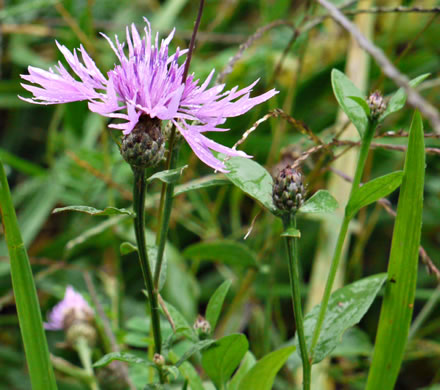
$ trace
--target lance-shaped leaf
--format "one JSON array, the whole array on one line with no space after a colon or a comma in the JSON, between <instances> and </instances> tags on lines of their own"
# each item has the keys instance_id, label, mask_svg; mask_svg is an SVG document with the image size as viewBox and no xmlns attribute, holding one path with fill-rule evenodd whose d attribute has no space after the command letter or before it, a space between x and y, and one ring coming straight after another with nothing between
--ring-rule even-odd
<instances>
[{"instance_id":1,"label":"lance-shaped leaf","mask_svg":"<svg viewBox=\"0 0 440 390\"><path fill-rule=\"evenodd\" d=\"M296 350L295 346L289 346L270 353L257 362L246 374L241 381L237 389L244 390L271 390L276 375L285 363L290 355Z\"/></svg>"},{"instance_id":2,"label":"lance-shaped leaf","mask_svg":"<svg viewBox=\"0 0 440 390\"><path fill-rule=\"evenodd\" d=\"M177 186L175 190L174 195L175 196L191 191L202 189L215 186L219 186L228 184L229 186L231 182L225 178L212 177L213 175L208 176L210 177L204 177L199 179L193 180L187 183Z\"/></svg>"},{"instance_id":3,"label":"lance-shaped leaf","mask_svg":"<svg viewBox=\"0 0 440 390\"><path fill-rule=\"evenodd\" d=\"M206 319L211 326L212 331L214 331L225 299L231 285L231 280L226 280L219 286L209 300L206 310L205 315Z\"/></svg>"},{"instance_id":4,"label":"lance-shaped leaf","mask_svg":"<svg viewBox=\"0 0 440 390\"><path fill-rule=\"evenodd\" d=\"M384 112L378 121L381 121L390 114L395 112L401 109L405 105L406 101L406 94L404 89L400 88L390 99ZM431 74L427 73L417 77L410 81L409 84L410 86L415 87L425 80Z\"/></svg>"},{"instance_id":5,"label":"lance-shaped leaf","mask_svg":"<svg viewBox=\"0 0 440 390\"><path fill-rule=\"evenodd\" d=\"M147 177L147 182L157 179L163 182L168 184L177 182L180 178L183 172L183 170L188 166L186 165L184 166L179 168L168 170L161 171L154 174L148 178Z\"/></svg>"},{"instance_id":6,"label":"lance-shaped leaf","mask_svg":"<svg viewBox=\"0 0 440 390\"><path fill-rule=\"evenodd\" d=\"M273 203L272 196L273 179L267 170L255 161L250 159L239 157L234 157L225 160L225 164L228 171L225 175L231 182L257 201L271 212L277 212Z\"/></svg>"},{"instance_id":7,"label":"lance-shaped leaf","mask_svg":"<svg viewBox=\"0 0 440 390\"><path fill-rule=\"evenodd\" d=\"M207 348L216 342L214 341L216 340L202 340L192 345L182 356L175 364L176 367L180 367L183 363L196 353L201 351Z\"/></svg>"},{"instance_id":8,"label":"lance-shaped leaf","mask_svg":"<svg viewBox=\"0 0 440 390\"><path fill-rule=\"evenodd\" d=\"M207 374L218 388L224 388L224 386L238 366L243 357L247 351L249 346L246 336L242 334L232 334L217 340L215 344L209 348L203 351L202 358L202 366Z\"/></svg>"},{"instance_id":9,"label":"lance-shaped leaf","mask_svg":"<svg viewBox=\"0 0 440 390\"><path fill-rule=\"evenodd\" d=\"M388 276L389 282L386 289L380 316L373 357L367 383L366 390L385 389L393 389L401 366L412 316L416 289L417 273L422 221L424 179L425 171L425 158L423 125L420 113L415 113L410 131L404 170L404 175L400 192L388 266Z\"/></svg>"},{"instance_id":10,"label":"lance-shaped leaf","mask_svg":"<svg viewBox=\"0 0 440 390\"><path fill-rule=\"evenodd\" d=\"M353 100L353 96L365 100L365 97L358 88L354 85L352 81L345 76L342 72L336 69L333 69L331 75L332 86L334 94L341 108L359 132L361 139L368 125L368 117L365 112L364 108L360 106L358 102Z\"/></svg>"},{"instance_id":11,"label":"lance-shaped leaf","mask_svg":"<svg viewBox=\"0 0 440 390\"><path fill-rule=\"evenodd\" d=\"M346 213L349 218L353 218L356 213L362 208L388 195L399 187L402 181L403 175L403 171L398 171L391 173L372 180L363 185L355 191L346 207Z\"/></svg>"},{"instance_id":12,"label":"lance-shaped leaf","mask_svg":"<svg viewBox=\"0 0 440 390\"><path fill-rule=\"evenodd\" d=\"M114 361L121 361L126 362L132 364L141 364L147 366L155 366L152 362L128 352L112 352L105 355L96 362L94 363L93 367L103 367L109 364Z\"/></svg>"},{"instance_id":13,"label":"lance-shaped leaf","mask_svg":"<svg viewBox=\"0 0 440 390\"><path fill-rule=\"evenodd\" d=\"M330 354L340 341L343 334L347 329L357 324L365 314L373 302L387 277L386 274L378 274L357 281L342 288L337 290L331 295L326 313L323 327L314 354L313 364L319 363L329 354ZM316 324L320 308L320 305L316 305L304 318L304 326L307 345L310 344ZM297 335L295 338L295 345L297 345Z\"/></svg>"},{"instance_id":14,"label":"lance-shaped leaf","mask_svg":"<svg viewBox=\"0 0 440 390\"><path fill-rule=\"evenodd\" d=\"M318 190L314 195L307 200L299 210L299 212L304 213L330 213L334 211L338 208L338 204L335 198L326 190Z\"/></svg>"},{"instance_id":15,"label":"lance-shaped leaf","mask_svg":"<svg viewBox=\"0 0 440 390\"><path fill-rule=\"evenodd\" d=\"M106 216L123 215L127 215L135 218L135 214L133 211L122 208L122 209L117 208L113 207L107 207L103 210L97 209L93 207L80 205L66 206L68 207L57 208L53 210L52 214L68 211L74 211L83 213L88 214L94 216Z\"/></svg>"}]
</instances>

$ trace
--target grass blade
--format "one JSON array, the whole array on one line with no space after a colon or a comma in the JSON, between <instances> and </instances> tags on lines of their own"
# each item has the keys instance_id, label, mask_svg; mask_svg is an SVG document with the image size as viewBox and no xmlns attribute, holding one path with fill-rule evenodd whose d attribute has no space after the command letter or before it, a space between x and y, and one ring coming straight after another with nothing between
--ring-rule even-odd
<instances>
[{"instance_id":1,"label":"grass blade","mask_svg":"<svg viewBox=\"0 0 440 390\"><path fill-rule=\"evenodd\" d=\"M422 218L425 159L423 126L420 114L416 112L411 126L407 153L392 242L388 270L388 282L381 311L373 358L368 378L366 390L385 389L393 389L399 372L402 361L412 315L416 286L418 259L418 253L420 242Z\"/></svg>"},{"instance_id":2,"label":"grass blade","mask_svg":"<svg viewBox=\"0 0 440 390\"><path fill-rule=\"evenodd\" d=\"M5 236L10 258L10 265L12 281L19 321L32 386L33 390L57 390L53 369L51 365L47 343L43 327L41 314L31 268L27 254L18 225L3 165L0 160L0 208Z\"/></svg>"}]
</instances>

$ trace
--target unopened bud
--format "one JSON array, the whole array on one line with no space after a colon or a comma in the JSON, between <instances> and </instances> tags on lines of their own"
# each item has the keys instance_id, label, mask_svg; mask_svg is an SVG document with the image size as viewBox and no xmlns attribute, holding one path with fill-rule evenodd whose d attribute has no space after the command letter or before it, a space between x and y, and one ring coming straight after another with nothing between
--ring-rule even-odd
<instances>
[{"instance_id":1,"label":"unopened bud","mask_svg":"<svg viewBox=\"0 0 440 390\"><path fill-rule=\"evenodd\" d=\"M385 110L387 105L383 97L379 91L376 91L370 95L367 100L367 103L370 109L370 115L371 119L377 119Z\"/></svg>"},{"instance_id":2,"label":"unopened bud","mask_svg":"<svg viewBox=\"0 0 440 390\"><path fill-rule=\"evenodd\" d=\"M162 354L155 353L153 357L153 361L156 366L163 367L165 364L165 360Z\"/></svg>"},{"instance_id":3,"label":"unopened bud","mask_svg":"<svg viewBox=\"0 0 440 390\"><path fill-rule=\"evenodd\" d=\"M133 130L122 138L121 150L120 150L123 157L132 167L143 168L151 167L157 164L163 159L164 153L164 141L161 130L161 121L156 118L151 118L147 115L142 115Z\"/></svg>"},{"instance_id":4,"label":"unopened bud","mask_svg":"<svg viewBox=\"0 0 440 390\"><path fill-rule=\"evenodd\" d=\"M300 171L287 166L278 173L274 180L273 189L273 202L277 209L285 213L295 212L303 205L306 194L306 190L303 181L303 176Z\"/></svg>"},{"instance_id":5,"label":"unopened bud","mask_svg":"<svg viewBox=\"0 0 440 390\"><path fill-rule=\"evenodd\" d=\"M66 340L69 345L75 345L77 341L81 338L85 339L89 347L93 347L96 343L97 333L95 328L88 322L83 321L79 321L73 323L65 330Z\"/></svg>"},{"instance_id":6,"label":"unopened bud","mask_svg":"<svg viewBox=\"0 0 440 390\"><path fill-rule=\"evenodd\" d=\"M211 333L211 327L210 323L202 316L200 315L199 314L193 326L195 330L200 334L198 335L207 335Z\"/></svg>"}]
</instances>

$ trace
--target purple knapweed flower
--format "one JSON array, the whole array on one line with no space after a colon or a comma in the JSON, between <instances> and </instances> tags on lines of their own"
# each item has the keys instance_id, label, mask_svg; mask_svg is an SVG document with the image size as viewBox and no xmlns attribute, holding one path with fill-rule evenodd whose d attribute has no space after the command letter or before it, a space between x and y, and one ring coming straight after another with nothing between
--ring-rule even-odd
<instances>
[{"instance_id":1,"label":"purple knapweed flower","mask_svg":"<svg viewBox=\"0 0 440 390\"><path fill-rule=\"evenodd\" d=\"M87 302L80 293L76 292L72 286L67 286L63 300L56 304L48 316L48 322L44 324L44 328L48 330L64 330L69 326L71 322L88 322L94 317L94 312Z\"/></svg>"},{"instance_id":2,"label":"purple knapweed flower","mask_svg":"<svg viewBox=\"0 0 440 390\"><path fill-rule=\"evenodd\" d=\"M26 101L39 104L55 104L87 100L90 110L106 117L122 119L124 123L112 124L108 126L122 130L124 134L129 134L137 123L141 115L172 121L178 130L198 157L205 163L216 170L225 171L225 165L213 156L212 150L231 156L251 157L242 152L223 146L205 137L204 133L210 131L228 131L218 127L229 117L239 116L278 93L273 89L259 96L251 98L250 93L258 80L240 91L237 87L223 93L224 84L207 88L214 74L214 69L202 84L191 75L182 83L185 64L179 65L177 60L188 51L177 49L175 54L168 56L168 47L174 35L174 31L158 45L159 38L157 33L153 44L150 23L145 19L147 25L144 30L146 35L142 39L133 23L126 31L126 45L128 49L128 57L124 50L125 43L121 43L115 35L115 44L104 34L120 63L107 73L107 78L101 73L82 45L80 47L81 61L76 50L72 53L64 46L55 42L77 78L72 77L60 62L54 68L47 71L29 66L29 75L20 76L27 81L41 86L22 84L24 88L33 93L33 98L20 98Z\"/></svg>"}]
</instances>

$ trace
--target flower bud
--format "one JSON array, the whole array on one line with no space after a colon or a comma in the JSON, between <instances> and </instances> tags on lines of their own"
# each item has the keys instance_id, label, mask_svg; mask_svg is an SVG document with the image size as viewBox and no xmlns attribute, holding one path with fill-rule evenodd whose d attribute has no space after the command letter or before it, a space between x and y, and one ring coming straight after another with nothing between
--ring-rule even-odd
<instances>
[{"instance_id":1,"label":"flower bud","mask_svg":"<svg viewBox=\"0 0 440 390\"><path fill-rule=\"evenodd\" d=\"M200 336L205 336L210 334L211 332L211 325L203 316L199 315L198 316L193 326L193 327L197 332Z\"/></svg>"},{"instance_id":2,"label":"flower bud","mask_svg":"<svg viewBox=\"0 0 440 390\"><path fill-rule=\"evenodd\" d=\"M66 340L68 344L73 346L80 338L84 338L86 340L89 347L93 347L96 343L97 333L94 327L89 322L80 321L72 323L68 328L67 327L65 332L66 336Z\"/></svg>"},{"instance_id":3,"label":"flower bud","mask_svg":"<svg viewBox=\"0 0 440 390\"><path fill-rule=\"evenodd\" d=\"M156 118L151 118L147 115L142 115L133 130L122 138L121 150L121 154L125 161L129 163L132 166L138 168L144 168L151 167L157 164L163 159L164 153L164 141L161 130L161 121Z\"/></svg>"},{"instance_id":4,"label":"flower bud","mask_svg":"<svg viewBox=\"0 0 440 390\"><path fill-rule=\"evenodd\" d=\"M153 357L153 361L155 365L159 367L163 367L165 364L165 360L162 354L155 353Z\"/></svg>"},{"instance_id":5,"label":"flower bud","mask_svg":"<svg viewBox=\"0 0 440 390\"><path fill-rule=\"evenodd\" d=\"M385 110L387 105L383 97L379 91L376 91L370 95L367 100L367 103L370 109L370 115L371 119L377 119Z\"/></svg>"},{"instance_id":6,"label":"flower bud","mask_svg":"<svg viewBox=\"0 0 440 390\"><path fill-rule=\"evenodd\" d=\"M282 212L287 213L295 212L303 205L306 194L306 190L303 181L303 176L300 171L287 166L279 172L274 181L273 188L273 201L276 208Z\"/></svg>"}]
</instances>

